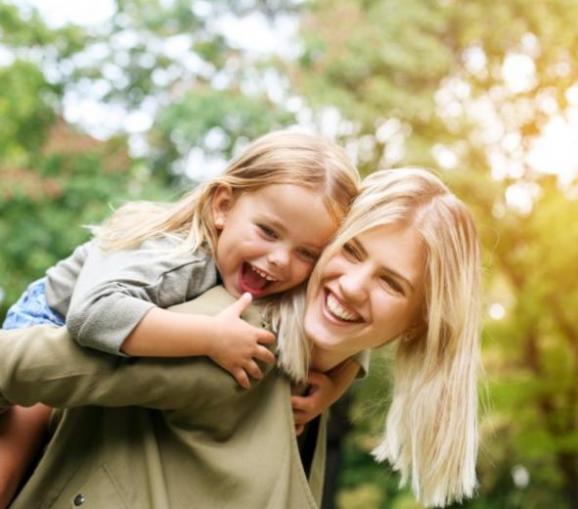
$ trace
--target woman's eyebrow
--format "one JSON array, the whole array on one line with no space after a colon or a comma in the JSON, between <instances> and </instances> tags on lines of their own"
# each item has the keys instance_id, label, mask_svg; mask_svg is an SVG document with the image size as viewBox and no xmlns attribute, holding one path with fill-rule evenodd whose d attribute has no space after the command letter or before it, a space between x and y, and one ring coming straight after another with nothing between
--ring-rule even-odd
<instances>
[{"instance_id":1,"label":"woman's eyebrow","mask_svg":"<svg viewBox=\"0 0 578 509\"><path fill-rule=\"evenodd\" d=\"M356 237L352 238L350 242L354 245L355 249L358 250L360 255L365 258L368 256L367 251L363 245Z\"/></svg>"},{"instance_id":2,"label":"woman's eyebrow","mask_svg":"<svg viewBox=\"0 0 578 509\"><path fill-rule=\"evenodd\" d=\"M388 273L391 276L402 281L409 289L412 293L416 291L409 279L394 270L391 269L386 267L383 267L384 272Z\"/></svg>"},{"instance_id":3,"label":"woman's eyebrow","mask_svg":"<svg viewBox=\"0 0 578 509\"><path fill-rule=\"evenodd\" d=\"M415 292L415 289L408 277L406 277L392 268L385 266L381 266L382 270L386 273L393 277L402 281L408 287L411 292ZM359 251L362 257L368 257L367 251L361 242L357 238L353 238L351 241L354 245Z\"/></svg>"}]
</instances>

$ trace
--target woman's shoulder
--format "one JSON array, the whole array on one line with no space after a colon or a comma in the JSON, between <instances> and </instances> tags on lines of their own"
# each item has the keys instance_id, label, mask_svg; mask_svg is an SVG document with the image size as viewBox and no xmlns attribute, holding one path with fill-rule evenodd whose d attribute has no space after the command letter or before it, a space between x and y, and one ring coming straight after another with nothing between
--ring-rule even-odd
<instances>
[{"instance_id":1,"label":"woman's shoulder","mask_svg":"<svg viewBox=\"0 0 578 509\"><path fill-rule=\"evenodd\" d=\"M235 302L237 299L232 295L221 285L216 285L203 293L197 297L177 306L172 307L171 310L183 313L188 313L212 315L216 315ZM242 317L248 322L254 325L262 326L264 318L264 311L262 303L256 301L243 312Z\"/></svg>"}]
</instances>

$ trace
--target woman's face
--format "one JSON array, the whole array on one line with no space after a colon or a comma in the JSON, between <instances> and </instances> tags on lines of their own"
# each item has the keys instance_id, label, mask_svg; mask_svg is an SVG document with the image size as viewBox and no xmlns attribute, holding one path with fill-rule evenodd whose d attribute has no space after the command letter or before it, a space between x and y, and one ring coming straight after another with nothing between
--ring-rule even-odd
<instances>
[{"instance_id":1,"label":"woman's face","mask_svg":"<svg viewBox=\"0 0 578 509\"><path fill-rule=\"evenodd\" d=\"M343 359L362 350L379 346L393 339L411 327L419 325L418 315L423 301L426 252L424 243L412 225L408 227L380 226L363 233L346 243L320 270L320 283L310 289L305 318L305 329L317 350L341 354Z\"/></svg>"}]
</instances>

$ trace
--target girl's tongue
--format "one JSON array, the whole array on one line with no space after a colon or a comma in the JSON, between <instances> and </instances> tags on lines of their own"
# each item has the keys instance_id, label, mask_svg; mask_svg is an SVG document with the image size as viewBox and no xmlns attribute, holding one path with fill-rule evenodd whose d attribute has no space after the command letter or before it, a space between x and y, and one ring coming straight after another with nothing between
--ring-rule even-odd
<instances>
[{"instance_id":1,"label":"girl's tongue","mask_svg":"<svg viewBox=\"0 0 578 509\"><path fill-rule=\"evenodd\" d=\"M255 271L252 268L250 264L245 262L242 268L242 282L245 287L247 291L255 290L257 292L263 290L269 282Z\"/></svg>"}]
</instances>

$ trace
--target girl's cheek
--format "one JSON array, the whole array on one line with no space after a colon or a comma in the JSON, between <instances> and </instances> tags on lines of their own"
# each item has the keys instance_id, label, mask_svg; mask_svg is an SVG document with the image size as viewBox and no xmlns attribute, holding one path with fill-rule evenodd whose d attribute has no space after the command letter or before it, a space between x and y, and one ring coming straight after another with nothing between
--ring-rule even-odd
<instances>
[{"instance_id":1,"label":"girl's cheek","mask_svg":"<svg viewBox=\"0 0 578 509\"><path fill-rule=\"evenodd\" d=\"M304 281L310 276L313 267L306 263L302 261L297 261L296 279L298 279L300 283Z\"/></svg>"}]
</instances>

